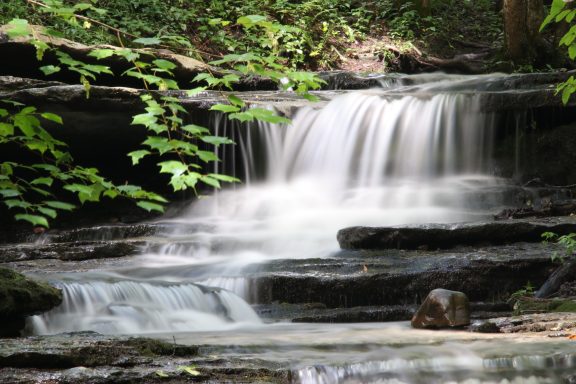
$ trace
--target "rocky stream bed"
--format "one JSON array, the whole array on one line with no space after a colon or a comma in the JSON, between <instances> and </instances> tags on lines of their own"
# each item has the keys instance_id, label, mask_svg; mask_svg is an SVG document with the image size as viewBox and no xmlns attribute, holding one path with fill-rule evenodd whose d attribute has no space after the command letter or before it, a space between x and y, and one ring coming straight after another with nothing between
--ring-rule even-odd
<instances>
[{"instance_id":1,"label":"rocky stream bed","mask_svg":"<svg viewBox=\"0 0 576 384\"><path fill-rule=\"evenodd\" d=\"M2 339L0 351L0 382L7 383L153 383L159 382L252 383L306 382L303 378L320 374L306 362L322 361L320 350L328 353L332 362L350 363L356 360L350 353L375 355L391 348L401 357L415 344L425 349L446 344L444 351L461 344L477 346L481 352L487 342L494 344L493 353L477 352L486 364L497 360L509 369L497 368L498 376L525 374L512 368L518 358L505 348L508 343L535 344L532 360L544 361L544 366L527 369L536 379L549 365L562 382L572 382L576 356L574 342L568 338L576 334L576 315L571 313L529 314L511 316L514 309L506 299L528 283L540 287L558 266L549 258L558 246L540 242L540 233L549 230L574 230L576 219L571 217L526 219L441 228L457 240L444 247L421 239L424 233L441 242L437 227L422 227L417 231L402 228L373 230L371 236L395 234L403 237L403 242L394 241L394 247L383 246L372 249L343 250L323 259L279 260L245 266L243 273L253 293L248 299L266 324L220 332L154 334L153 338L103 335L92 332ZM168 221L134 225L112 225L51 232L32 238L33 242L4 244L0 249L1 265L41 279L51 279L61 273L130 268L143 248L161 244L173 227ZM472 325L466 330L443 331L411 330L403 323L393 322L409 320L427 293L438 286L465 292L471 300ZM495 231L511 234L509 242L497 238L491 243L489 234ZM193 268L180 268L183 276L194 276ZM467 242L460 241L459 231L464 231ZM407 239L413 232L418 235L412 240ZM188 230L193 233L199 228L192 226ZM384 361L393 357L383 354Z\"/></svg>"}]
</instances>

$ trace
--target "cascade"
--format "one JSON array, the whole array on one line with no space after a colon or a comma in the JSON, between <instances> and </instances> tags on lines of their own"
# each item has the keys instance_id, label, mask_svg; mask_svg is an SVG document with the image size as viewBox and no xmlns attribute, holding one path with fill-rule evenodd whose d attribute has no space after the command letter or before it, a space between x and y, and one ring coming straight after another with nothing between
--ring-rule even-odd
<instances>
[{"instance_id":1,"label":"cascade","mask_svg":"<svg viewBox=\"0 0 576 384\"><path fill-rule=\"evenodd\" d=\"M246 265L280 259L327 257L339 249L334 235L341 228L357 225L387 226L393 225L461 222L485 218L502 204L501 193L504 181L492 176L491 158L494 116L480 110L481 96L473 93L447 92L431 93L429 84L425 92L403 96L378 89L342 94L320 108L313 106L300 108L288 126L265 124L241 126L219 122L219 133L231 136L237 141L239 152L232 162L237 168L226 170L244 181L240 184L199 199L174 221L183 224L162 247L150 247L141 258L143 268L163 268L162 274L189 278L227 288L248 299L249 290L242 282L242 269ZM188 232L189 227L205 228L192 233Z\"/></svg>"},{"instance_id":2,"label":"cascade","mask_svg":"<svg viewBox=\"0 0 576 384\"><path fill-rule=\"evenodd\" d=\"M470 78L447 81L423 77L414 79L411 86L346 93L335 97L325 105L300 107L289 125L258 124L238 127L221 121L215 127L218 134L227 134L238 142L237 153L223 155L225 172L230 169L243 179L242 183L197 200L173 222L186 224L158 244L148 247L132 266L112 272L103 272L84 281L82 275L70 277L77 281L61 283L65 293L64 305L32 321L32 333L45 333L89 329L111 334L225 327L234 322L257 322L257 315L233 293L248 300L251 289L242 272L247 266L275 259L328 257L339 249L334 235L341 228L354 225L392 225L459 222L485 217L501 203L499 189L503 182L491 176L491 158L494 117L480 110L480 96L474 92L461 92L459 88L469 87ZM225 290L210 289L205 286L217 286ZM487 84L481 79L474 84Z\"/></svg>"}]
</instances>

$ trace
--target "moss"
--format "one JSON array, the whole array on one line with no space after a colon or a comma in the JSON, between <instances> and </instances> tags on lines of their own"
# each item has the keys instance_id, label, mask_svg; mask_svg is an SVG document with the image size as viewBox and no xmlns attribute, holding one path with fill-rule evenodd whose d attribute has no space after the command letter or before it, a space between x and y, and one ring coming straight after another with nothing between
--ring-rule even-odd
<instances>
[{"instance_id":1,"label":"moss","mask_svg":"<svg viewBox=\"0 0 576 384\"><path fill-rule=\"evenodd\" d=\"M43 312L49 310L58 305L62 302L62 295L61 291L45 283L37 282L27 278L23 275L8 269L0 268L0 317L17 316L27 316Z\"/></svg>"},{"instance_id":2,"label":"moss","mask_svg":"<svg viewBox=\"0 0 576 384\"><path fill-rule=\"evenodd\" d=\"M567 299L540 299L524 297L517 301L514 307L514 314L516 315L534 313L565 312L576 312L576 301Z\"/></svg>"},{"instance_id":3,"label":"moss","mask_svg":"<svg viewBox=\"0 0 576 384\"><path fill-rule=\"evenodd\" d=\"M554 308L554 311L559 312L576 312L576 301L572 300L566 300L561 302L560 302L558 306Z\"/></svg>"}]
</instances>

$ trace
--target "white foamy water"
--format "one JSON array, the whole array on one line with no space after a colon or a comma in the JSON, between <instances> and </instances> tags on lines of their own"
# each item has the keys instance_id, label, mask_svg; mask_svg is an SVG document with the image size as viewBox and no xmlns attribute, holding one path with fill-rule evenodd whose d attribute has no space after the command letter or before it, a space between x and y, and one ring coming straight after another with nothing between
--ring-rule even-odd
<instances>
[{"instance_id":1,"label":"white foamy water","mask_svg":"<svg viewBox=\"0 0 576 384\"><path fill-rule=\"evenodd\" d=\"M214 264L220 276L229 274L247 264L281 258L325 257L338 250L335 233L341 228L360 225L375 226L460 222L486 217L487 213L499 206L502 181L490 176L494 117L479 110L479 95L446 92L434 94L427 88L425 94L408 96L389 95L377 90L350 93L338 96L321 109L301 108L289 126L262 124L245 127L220 126L220 133L233 134L243 155L236 159L236 173L244 179L244 183L198 200L177 221L188 224L201 224L207 229L194 233L178 232L173 234L174 242L149 252L144 259L149 267L161 264Z\"/></svg>"},{"instance_id":2,"label":"white foamy water","mask_svg":"<svg viewBox=\"0 0 576 384\"><path fill-rule=\"evenodd\" d=\"M408 96L376 90L347 93L336 97L322 108L304 107L296 113L291 124L286 126L262 124L239 127L222 121L215 126L216 133L230 135L238 142L236 153L222 153L223 163L216 171L231 169L245 181L241 184L198 199L174 221L186 224L159 243L152 244L130 269L86 277L76 276L73 283L64 283L64 304L50 313L34 319L31 326L34 333L53 333L65 331L90 330L106 333L135 333L205 329L223 329L237 323L258 323L257 317L247 304L238 297L250 298L252 286L243 276L245 266L274 259L326 257L337 251L336 233L341 228L360 225L377 226L458 222L483 218L500 203L502 181L490 176L494 118L480 110L480 98L478 94L450 92L450 82L439 80L436 85L427 84ZM204 286L217 286L231 291L216 291Z\"/></svg>"},{"instance_id":3,"label":"white foamy water","mask_svg":"<svg viewBox=\"0 0 576 384\"><path fill-rule=\"evenodd\" d=\"M34 334L53 334L74 331L93 331L105 334L139 334L153 331L158 332L224 329L230 328L232 324L258 324L261 320L247 303L231 292L189 284L155 284L129 281L111 282L94 281L81 283L63 283L60 287L63 292L63 304L43 315L30 318L29 326Z\"/></svg>"}]
</instances>

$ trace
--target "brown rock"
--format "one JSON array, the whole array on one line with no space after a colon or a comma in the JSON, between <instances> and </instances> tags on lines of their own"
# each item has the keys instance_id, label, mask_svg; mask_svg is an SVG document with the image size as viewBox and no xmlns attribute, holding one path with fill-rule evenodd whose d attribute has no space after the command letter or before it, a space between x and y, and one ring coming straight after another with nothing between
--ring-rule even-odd
<instances>
[{"instance_id":1,"label":"brown rock","mask_svg":"<svg viewBox=\"0 0 576 384\"><path fill-rule=\"evenodd\" d=\"M466 326L470 324L470 314L469 301L465 293L443 289L435 289L429 293L427 297L411 320L412 327L417 328L440 328Z\"/></svg>"}]
</instances>

